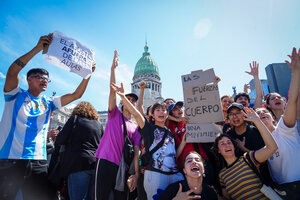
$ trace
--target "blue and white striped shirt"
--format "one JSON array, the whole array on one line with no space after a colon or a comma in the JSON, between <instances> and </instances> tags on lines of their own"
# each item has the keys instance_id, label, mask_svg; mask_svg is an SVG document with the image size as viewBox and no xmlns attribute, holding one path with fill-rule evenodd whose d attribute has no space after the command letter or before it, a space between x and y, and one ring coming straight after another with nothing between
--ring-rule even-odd
<instances>
[{"instance_id":1,"label":"blue and white striped shirt","mask_svg":"<svg viewBox=\"0 0 300 200\"><path fill-rule=\"evenodd\" d=\"M46 139L49 121L51 112L61 107L61 97L55 97L47 98L43 95L39 97L34 97L27 91L18 87L13 90L4 94L5 100L5 105L4 110L0 124L0 159L23 159L44 160L47 158L46 151Z\"/></svg>"}]
</instances>

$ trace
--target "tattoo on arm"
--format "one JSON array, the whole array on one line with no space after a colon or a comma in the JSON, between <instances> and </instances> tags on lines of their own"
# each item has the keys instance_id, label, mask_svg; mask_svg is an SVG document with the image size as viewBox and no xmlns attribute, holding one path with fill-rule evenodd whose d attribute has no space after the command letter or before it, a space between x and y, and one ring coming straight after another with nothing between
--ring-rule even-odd
<instances>
[{"instance_id":1,"label":"tattoo on arm","mask_svg":"<svg viewBox=\"0 0 300 200\"><path fill-rule=\"evenodd\" d=\"M17 59L17 61L16 59L14 63L22 68L27 64L24 64L21 60Z\"/></svg>"}]
</instances>

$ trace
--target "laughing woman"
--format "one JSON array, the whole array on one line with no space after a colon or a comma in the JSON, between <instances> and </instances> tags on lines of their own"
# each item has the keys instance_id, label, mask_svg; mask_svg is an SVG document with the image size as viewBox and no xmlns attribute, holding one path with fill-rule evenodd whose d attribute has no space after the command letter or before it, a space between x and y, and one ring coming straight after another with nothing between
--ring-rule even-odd
<instances>
[{"instance_id":1,"label":"laughing woman","mask_svg":"<svg viewBox=\"0 0 300 200\"><path fill-rule=\"evenodd\" d=\"M159 195L158 200L175 200L190 199L213 200L218 200L217 196L214 190L207 185L203 180L204 174L204 163L199 153L195 152L189 152L185 157L183 163L183 167L184 165L183 171L185 175L185 180L174 183L168 186L163 193Z\"/></svg>"},{"instance_id":2,"label":"laughing woman","mask_svg":"<svg viewBox=\"0 0 300 200\"><path fill-rule=\"evenodd\" d=\"M243 112L244 117L246 120L254 123L258 129L266 146L256 151L251 151L246 153L240 157L237 156L237 147L235 142L229 135L223 134L217 137L213 146L212 149L215 156L223 165L224 168L219 172L219 178L222 189L223 196L228 199L267 199L263 193L260 190L262 186L262 183L258 177L249 166L247 163L250 163L255 166L258 167L260 163L265 161L274 154L277 149L277 145L274 139L269 131L260 119L253 109L245 108L245 112Z\"/></svg>"},{"instance_id":3,"label":"laughing woman","mask_svg":"<svg viewBox=\"0 0 300 200\"><path fill-rule=\"evenodd\" d=\"M298 93L300 81L300 49L297 54L295 47L292 53L291 59L291 63L288 62L288 64L292 70L291 81L289 89L289 96L286 108L283 114L280 118L278 124L275 126L274 120L271 114L267 109L263 108L256 109L256 113L271 132L278 145L278 149L274 155L268 159L268 163L272 178L276 183L281 184L281 189L287 191L287 195L284 199L300 199L300 172L299 167L300 163L300 159L296 159L300 156L300 135L296 128L296 116L297 98L299 98Z\"/></svg>"},{"instance_id":4,"label":"laughing woman","mask_svg":"<svg viewBox=\"0 0 300 200\"><path fill-rule=\"evenodd\" d=\"M121 98L124 104L128 109L130 113L134 116L140 128L139 132L140 132L144 140L146 151L150 151L155 148L156 145L161 145L151 156L144 175L144 184L145 190L147 194L147 199L150 200L159 192L157 191L163 190L170 184L178 181L183 180L183 176L178 170L176 164L176 152L175 147L174 134L169 131L165 126L165 122L167 118L167 111L166 107L164 103L155 103L152 108L151 112L154 119L154 124L150 124L142 115L128 100L124 94L123 84L121 82L121 88L112 83L111 87ZM164 141L161 143L159 142Z\"/></svg>"}]
</instances>

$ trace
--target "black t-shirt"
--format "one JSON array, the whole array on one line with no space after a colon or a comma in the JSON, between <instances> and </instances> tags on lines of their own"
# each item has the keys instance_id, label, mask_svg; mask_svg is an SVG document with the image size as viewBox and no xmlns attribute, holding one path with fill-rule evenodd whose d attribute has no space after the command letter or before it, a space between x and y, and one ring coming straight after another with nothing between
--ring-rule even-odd
<instances>
[{"instance_id":1,"label":"black t-shirt","mask_svg":"<svg viewBox=\"0 0 300 200\"><path fill-rule=\"evenodd\" d=\"M141 134L144 141L145 147L147 149L150 151L161 141L165 133L166 135L163 145L157 151L152 154L152 158L149 163L147 167L147 170L160 172L160 173L169 174L174 174L178 172L177 166L176 163L176 152L175 145L174 134L170 132L167 128L163 128L156 125L151 124L146 120L145 119L145 124L143 128L139 130Z\"/></svg>"},{"instance_id":2,"label":"black t-shirt","mask_svg":"<svg viewBox=\"0 0 300 200\"><path fill-rule=\"evenodd\" d=\"M186 192L190 190L190 189L186 180L187 179L183 180L178 182L176 182L170 185L158 196L158 200L171 200L177 195L179 188L179 183L183 184L182 185L182 192ZM202 186L202 191L200 194L196 194L201 196L201 200L218 200L216 192L203 181ZM190 196L195 195L197 195L193 193L191 193Z\"/></svg>"},{"instance_id":3,"label":"black t-shirt","mask_svg":"<svg viewBox=\"0 0 300 200\"><path fill-rule=\"evenodd\" d=\"M247 124L247 126L246 130L243 134L239 135L235 132L235 128L234 128L226 133L231 136L234 139L238 139L241 141L243 141L243 137L245 137L245 147L248 149L253 151L258 150L265 146L264 142L261 136L259 131L255 126Z\"/></svg>"},{"instance_id":4,"label":"black t-shirt","mask_svg":"<svg viewBox=\"0 0 300 200\"><path fill-rule=\"evenodd\" d=\"M75 116L71 116L61 131L56 138L55 147L56 148L61 145L65 145L66 150L65 152L64 163L66 163L66 167L64 168L65 174L77 172L87 170L91 170L95 168L96 161L95 154L97 149L100 142L101 137L103 134L103 128L99 121L86 118L87 117L78 116L74 120Z\"/></svg>"}]
</instances>

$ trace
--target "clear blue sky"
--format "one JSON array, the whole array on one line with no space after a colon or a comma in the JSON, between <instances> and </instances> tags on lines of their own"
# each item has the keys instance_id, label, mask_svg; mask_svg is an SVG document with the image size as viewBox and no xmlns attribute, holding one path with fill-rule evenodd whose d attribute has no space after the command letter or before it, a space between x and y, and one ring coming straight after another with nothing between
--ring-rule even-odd
<instances>
[{"instance_id":1,"label":"clear blue sky","mask_svg":"<svg viewBox=\"0 0 300 200\"><path fill-rule=\"evenodd\" d=\"M162 83L162 94L164 98L171 97L182 101L183 96L180 76L200 69L214 68L216 73L223 80L219 83L220 89L220 94L232 94L232 86L237 86L237 92L242 91L244 83L250 82L252 77L245 73L249 68L249 62L255 60L260 63L260 78L266 78L264 67L271 63L283 62L291 51L293 46L300 47L300 1L283 0L255 0L243 1L237 0L203 1L199 0L177 1L172 0L104 1L91 0L87 1L63 1L59 0L45 1L28 0L24 1L3 0L0 7L0 112L2 116L4 103L3 88L8 67L15 59L29 51L37 42L40 36L57 30L74 38L95 51L97 68L84 95L81 100L89 101L99 110L106 110L108 104L109 82L110 68L114 49L119 50L120 60L120 65L117 70L117 83L124 82L126 89L130 90L135 64L142 55L145 42L145 34L147 34L148 46L152 57L157 62ZM27 85L25 76L28 70L33 67L44 67L49 71L51 81L45 94L50 97L55 90L58 96L74 91L82 79L77 75L60 69L45 62L43 54L38 54L20 73L20 86L27 90Z\"/></svg>"}]
</instances>

